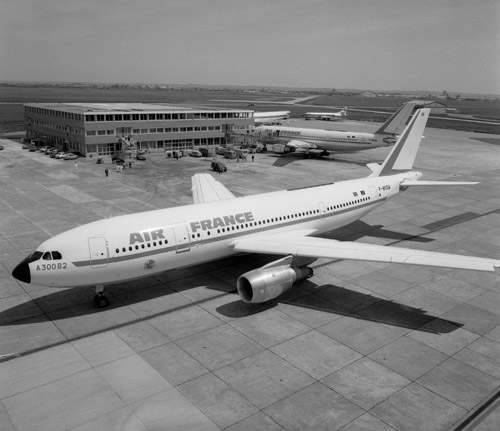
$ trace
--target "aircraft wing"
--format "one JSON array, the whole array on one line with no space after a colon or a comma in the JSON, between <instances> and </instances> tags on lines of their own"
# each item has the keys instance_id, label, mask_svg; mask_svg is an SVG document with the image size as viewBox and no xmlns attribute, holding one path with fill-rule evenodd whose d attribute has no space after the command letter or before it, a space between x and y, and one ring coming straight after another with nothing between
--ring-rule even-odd
<instances>
[{"instance_id":1,"label":"aircraft wing","mask_svg":"<svg viewBox=\"0 0 500 431\"><path fill-rule=\"evenodd\" d=\"M347 241L339 241L321 238L297 235L292 232L263 237L256 236L238 240L233 244L235 251L284 255L290 254L294 256L320 258L347 259L356 260L419 265L466 269L484 271L494 271L500 269L500 260L418 250L389 246L366 244Z\"/></svg>"},{"instance_id":2,"label":"aircraft wing","mask_svg":"<svg viewBox=\"0 0 500 431\"><path fill-rule=\"evenodd\" d=\"M233 198L235 197L223 184L216 180L209 174L197 174L192 177L192 190L194 203L202 203Z\"/></svg>"},{"instance_id":3,"label":"aircraft wing","mask_svg":"<svg viewBox=\"0 0 500 431\"><path fill-rule=\"evenodd\" d=\"M315 145L304 141L298 140L291 140L286 143L286 146L295 148L310 149L315 149L318 147Z\"/></svg>"}]
</instances>

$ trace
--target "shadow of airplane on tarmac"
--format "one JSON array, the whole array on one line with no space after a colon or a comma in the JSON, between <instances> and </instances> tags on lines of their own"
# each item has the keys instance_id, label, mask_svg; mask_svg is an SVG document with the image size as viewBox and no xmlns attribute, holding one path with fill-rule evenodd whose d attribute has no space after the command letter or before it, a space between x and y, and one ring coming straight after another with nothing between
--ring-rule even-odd
<instances>
[{"instance_id":1,"label":"shadow of airplane on tarmac","mask_svg":"<svg viewBox=\"0 0 500 431\"><path fill-rule=\"evenodd\" d=\"M322 237L331 239L355 241L365 237L376 237L376 238L392 240L393 242L408 241L423 243L428 243L435 240L431 238L427 238L417 235L385 229L383 225L371 225L361 220L358 220L350 224L341 228L323 234Z\"/></svg>"},{"instance_id":2,"label":"shadow of airplane on tarmac","mask_svg":"<svg viewBox=\"0 0 500 431\"><path fill-rule=\"evenodd\" d=\"M430 333L450 333L464 325L460 323L446 320L430 315L424 310L334 285L315 286L308 280L294 286L292 290L283 296L262 304L248 304L239 299L222 305L214 309L221 315L232 318L241 318L260 313L282 303L338 315ZM82 288L68 289L47 295L36 300L28 301L0 313L0 326L21 325L68 319L88 315L98 316L122 308L162 298L167 302L170 295L180 292L162 284L137 290L125 295L110 295L110 306L105 310L92 308L90 292ZM208 285L203 287L212 291L220 291L219 295L211 295L199 300L176 305L170 304L163 309L144 316L138 316L120 324L109 322L111 326L98 329L105 330L130 323L153 318L229 295L234 295L237 291L233 288ZM61 306L56 309L49 310L52 302L56 302ZM75 306L75 296L82 300ZM310 293L312 284L316 292Z\"/></svg>"},{"instance_id":3,"label":"shadow of airplane on tarmac","mask_svg":"<svg viewBox=\"0 0 500 431\"><path fill-rule=\"evenodd\" d=\"M333 285L316 286L309 279L294 286L291 290L281 297L263 304L257 304L256 310L240 300L219 306L216 311L227 317L237 318L258 313L266 309L274 307L281 303L334 314L408 329L437 334L450 333L463 326L463 324L443 319L428 314L425 310L398 303L393 301ZM311 284L316 292L310 293Z\"/></svg>"},{"instance_id":4,"label":"shadow of airplane on tarmac","mask_svg":"<svg viewBox=\"0 0 500 431\"><path fill-rule=\"evenodd\" d=\"M279 167L283 167L293 163L297 161L306 159L304 153L294 152L283 155L275 154L268 154L268 158L269 157L277 159L272 163L272 166ZM314 156L310 158L324 161L325 163L332 162L354 165L365 167L367 163L371 162L366 160L366 164L364 161L359 161L339 159L337 155L334 154L333 156ZM367 168L367 173L369 172Z\"/></svg>"}]
</instances>

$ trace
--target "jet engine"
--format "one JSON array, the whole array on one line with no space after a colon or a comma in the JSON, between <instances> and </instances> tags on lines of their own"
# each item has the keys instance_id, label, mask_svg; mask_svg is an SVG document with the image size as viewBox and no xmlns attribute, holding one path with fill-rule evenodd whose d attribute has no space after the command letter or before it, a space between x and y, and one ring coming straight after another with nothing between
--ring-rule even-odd
<instances>
[{"instance_id":1,"label":"jet engine","mask_svg":"<svg viewBox=\"0 0 500 431\"><path fill-rule=\"evenodd\" d=\"M293 256L288 256L270 263L262 267L248 272L240 276L237 281L237 290L242 300L247 303L260 303L268 301L275 298L289 290L295 282L313 276L313 270L306 266L292 266L293 260Z\"/></svg>"}]
</instances>

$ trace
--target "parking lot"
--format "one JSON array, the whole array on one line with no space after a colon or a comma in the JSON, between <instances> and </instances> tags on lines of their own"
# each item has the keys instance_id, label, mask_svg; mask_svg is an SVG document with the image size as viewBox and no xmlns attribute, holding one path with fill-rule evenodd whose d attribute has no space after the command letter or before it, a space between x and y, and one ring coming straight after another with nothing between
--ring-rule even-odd
<instances>
[{"instance_id":1,"label":"parking lot","mask_svg":"<svg viewBox=\"0 0 500 431\"><path fill-rule=\"evenodd\" d=\"M167 158L164 153L149 153L146 161L136 161L119 173L109 159L98 165L95 159L60 160L23 149L18 142L3 140L0 155L0 358L0 423L7 429L129 429L330 430L448 430L478 414L480 430L498 429L500 411L490 408L481 416L481 405L496 396L500 386L500 276L466 271L321 259L314 263L315 276L269 304L254 306L239 301L234 285L239 274L268 262L269 256L245 255L109 287L110 307L102 311L92 307L93 289L54 289L19 283L9 275L14 266L49 236L101 218L192 203L190 178L194 173L212 172L210 157ZM500 258L500 157L497 137L477 134L428 128L415 165L427 180L481 181L477 186L410 189L361 220L328 235L333 238ZM379 149L312 160L257 153L254 161L225 160L228 172L213 175L237 196L363 177L370 173L365 164L383 160L389 149ZM356 123L357 131L372 131L377 125Z\"/></svg>"}]
</instances>

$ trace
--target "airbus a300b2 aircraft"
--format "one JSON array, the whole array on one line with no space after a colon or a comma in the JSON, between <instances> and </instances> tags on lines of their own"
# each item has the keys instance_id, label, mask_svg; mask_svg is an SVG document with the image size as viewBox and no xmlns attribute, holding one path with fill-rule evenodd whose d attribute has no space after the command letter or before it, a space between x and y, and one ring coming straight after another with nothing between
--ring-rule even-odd
<instances>
[{"instance_id":1,"label":"airbus a300b2 aircraft","mask_svg":"<svg viewBox=\"0 0 500 431\"><path fill-rule=\"evenodd\" d=\"M312 270L306 266L317 258L347 259L493 271L500 267L500 260L335 240L320 238L319 234L344 226L360 218L409 187L477 183L420 181L422 174L412 169L430 109L419 109L416 113L383 163L367 165L373 171L369 177L326 185L240 197L236 197L225 187L208 174L196 174L192 179L194 204L184 206L120 216L87 224L58 235L44 242L13 270L13 276L22 282L54 287L96 286L95 306L106 307L108 300L104 293L104 285L136 279L176 268L189 266L243 252L270 254L284 256L269 264L241 275L237 281L237 289L243 301L250 303L261 303L277 297L291 288L295 282L312 275Z\"/></svg>"}]
</instances>

